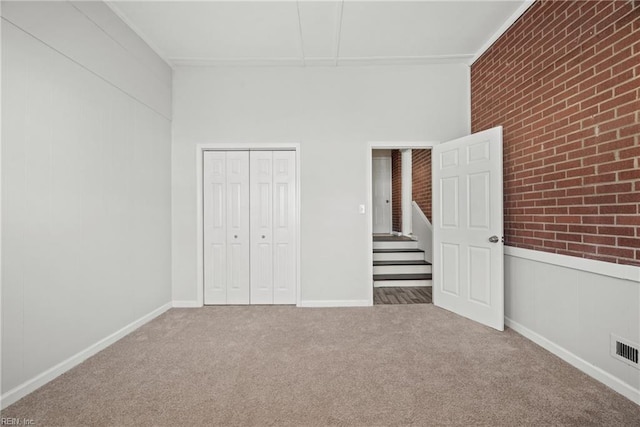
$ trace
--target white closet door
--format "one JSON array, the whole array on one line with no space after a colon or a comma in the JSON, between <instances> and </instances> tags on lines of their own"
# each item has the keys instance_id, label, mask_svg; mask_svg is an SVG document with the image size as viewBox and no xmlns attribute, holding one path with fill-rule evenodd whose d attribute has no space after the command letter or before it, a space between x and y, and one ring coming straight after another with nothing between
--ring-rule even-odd
<instances>
[{"instance_id":1,"label":"white closet door","mask_svg":"<svg viewBox=\"0 0 640 427\"><path fill-rule=\"evenodd\" d=\"M226 249L226 153L222 152L208 151L204 153L204 162L203 166L204 172L203 194L204 202L204 298L204 304L226 304L227 298Z\"/></svg>"},{"instance_id":2,"label":"white closet door","mask_svg":"<svg viewBox=\"0 0 640 427\"><path fill-rule=\"evenodd\" d=\"M273 221L273 151L251 151L250 156L251 236L251 304L273 304L273 287L274 283L273 268Z\"/></svg>"},{"instance_id":3,"label":"white closet door","mask_svg":"<svg viewBox=\"0 0 640 427\"><path fill-rule=\"evenodd\" d=\"M237 151L235 152L227 152L226 156L227 176L227 207L226 212L227 224L227 304L250 304L250 250L249 191L249 153L245 151Z\"/></svg>"},{"instance_id":4,"label":"white closet door","mask_svg":"<svg viewBox=\"0 0 640 427\"><path fill-rule=\"evenodd\" d=\"M204 155L204 183L203 187L204 209L204 303L208 305L221 304L249 304L249 187L248 152L228 152L206 151Z\"/></svg>"},{"instance_id":5,"label":"white closet door","mask_svg":"<svg viewBox=\"0 0 640 427\"><path fill-rule=\"evenodd\" d=\"M296 160L294 151L274 151L273 156L273 245L274 259L273 263L274 275L274 281L273 304L296 304L296 253Z\"/></svg>"}]
</instances>

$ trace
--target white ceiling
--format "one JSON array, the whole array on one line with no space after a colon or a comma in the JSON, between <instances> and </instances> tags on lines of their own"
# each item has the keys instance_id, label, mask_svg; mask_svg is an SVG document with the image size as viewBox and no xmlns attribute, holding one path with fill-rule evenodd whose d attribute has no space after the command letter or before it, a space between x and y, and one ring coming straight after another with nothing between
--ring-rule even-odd
<instances>
[{"instance_id":1,"label":"white ceiling","mask_svg":"<svg viewBox=\"0 0 640 427\"><path fill-rule=\"evenodd\" d=\"M292 0L288 1L112 1L107 4L171 65L297 65L301 66L359 64L413 64L455 62L470 63L494 41L531 4L531 0L467 1L448 0L434 1L323 1Z\"/></svg>"}]
</instances>

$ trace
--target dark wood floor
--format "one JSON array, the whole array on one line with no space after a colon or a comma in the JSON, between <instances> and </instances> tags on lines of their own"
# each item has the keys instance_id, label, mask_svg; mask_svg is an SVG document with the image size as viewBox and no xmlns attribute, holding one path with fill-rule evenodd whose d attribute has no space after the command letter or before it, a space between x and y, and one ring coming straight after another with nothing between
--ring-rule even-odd
<instances>
[{"instance_id":1,"label":"dark wood floor","mask_svg":"<svg viewBox=\"0 0 640 427\"><path fill-rule=\"evenodd\" d=\"M432 303L432 286L424 287L378 287L374 288L374 304L425 304Z\"/></svg>"}]
</instances>

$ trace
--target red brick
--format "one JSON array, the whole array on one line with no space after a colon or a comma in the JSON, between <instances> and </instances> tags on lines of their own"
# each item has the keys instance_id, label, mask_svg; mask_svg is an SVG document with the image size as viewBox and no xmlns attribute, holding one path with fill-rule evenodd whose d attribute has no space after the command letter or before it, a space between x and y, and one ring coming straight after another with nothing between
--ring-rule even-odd
<instances>
[{"instance_id":1,"label":"red brick","mask_svg":"<svg viewBox=\"0 0 640 427\"><path fill-rule=\"evenodd\" d=\"M614 224L615 222L615 217L613 216L609 216L600 215L596 216L583 216L582 219L582 223L585 224Z\"/></svg>"},{"instance_id":2,"label":"red brick","mask_svg":"<svg viewBox=\"0 0 640 427\"><path fill-rule=\"evenodd\" d=\"M640 215L633 215L631 216L616 216L616 224L619 225L627 225L640 226Z\"/></svg>"},{"instance_id":3,"label":"red brick","mask_svg":"<svg viewBox=\"0 0 640 427\"><path fill-rule=\"evenodd\" d=\"M618 204L614 205L604 205L599 207L600 214L633 214L637 213L637 205L625 205Z\"/></svg>"},{"instance_id":4,"label":"red brick","mask_svg":"<svg viewBox=\"0 0 640 427\"><path fill-rule=\"evenodd\" d=\"M630 249L626 249L618 247L601 246L597 249L598 254L609 255L620 258L633 258L634 254L634 251Z\"/></svg>"},{"instance_id":5,"label":"red brick","mask_svg":"<svg viewBox=\"0 0 640 427\"><path fill-rule=\"evenodd\" d=\"M601 226L597 228L599 234L619 236L633 236L635 233L635 229L632 227L621 227L605 226Z\"/></svg>"},{"instance_id":6,"label":"red brick","mask_svg":"<svg viewBox=\"0 0 640 427\"><path fill-rule=\"evenodd\" d=\"M627 238L619 237L617 240L619 246L627 247L640 248L640 238Z\"/></svg>"},{"instance_id":7,"label":"red brick","mask_svg":"<svg viewBox=\"0 0 640 427\"><path fill-rule=\"evenodd\" d=\"M599 245L615 245L616 239L617 238L609 236L593 235L584 235L583 238L583 242L585 243L589 243Z\"/></svg>"}]
</instances>

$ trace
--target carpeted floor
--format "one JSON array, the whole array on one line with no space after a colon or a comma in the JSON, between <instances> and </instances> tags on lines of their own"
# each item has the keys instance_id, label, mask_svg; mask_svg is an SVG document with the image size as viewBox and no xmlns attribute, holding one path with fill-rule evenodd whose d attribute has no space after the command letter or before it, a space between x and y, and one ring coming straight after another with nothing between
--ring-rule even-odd
<instances>
[{"instance_id":1,"label":"carpeted floor","mask_svg":"<svg viewBox=\"0 0 640 427\"><path fill-rule=\"evenodd\" d=\"M37 426L60 426L293 425L297 426L328 425L386 426L391 425L533 425L615 426L640 425L640 407L567 364L511 330L496 332L431 305L384 305L367 308L306 309L280 306L226 307L171 310L2 412L2 417L32 418Z\"/></svg>"}]
</instances>

